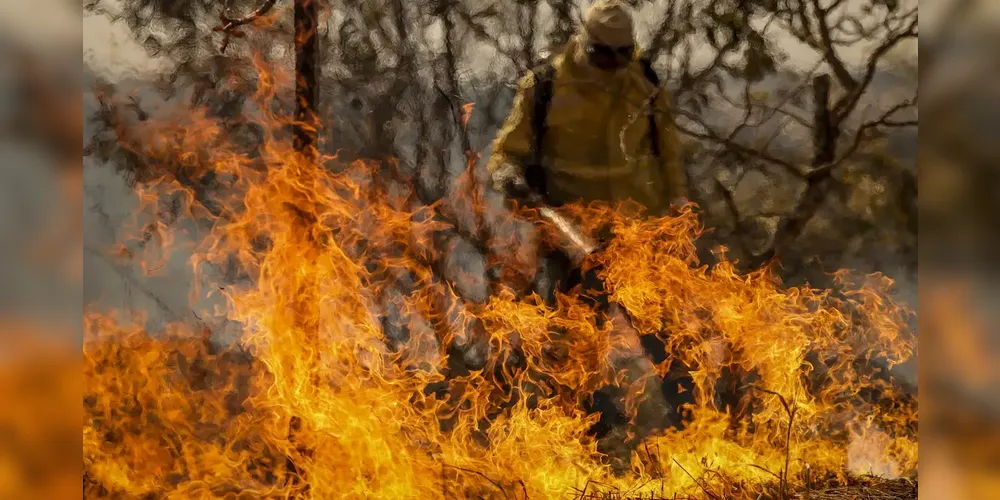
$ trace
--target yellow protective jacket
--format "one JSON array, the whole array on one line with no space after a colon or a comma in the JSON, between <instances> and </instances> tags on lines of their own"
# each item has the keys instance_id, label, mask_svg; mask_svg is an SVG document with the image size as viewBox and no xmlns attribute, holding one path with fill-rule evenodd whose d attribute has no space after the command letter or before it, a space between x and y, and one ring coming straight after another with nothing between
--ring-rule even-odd
<instances>
[{"instance_id":1,"label":"yellow protective jacket","mask_svg":"<svg viewBox=\"0 0 1000 500\"><path fill-rule=\"evenodd\" d=\"M575 38L553 60L554 74L550 108L547 117L547 130L544 137L542 167L546 174L547 189L550 201L557 204L577 202L633 200L645 206L651 215L662 215L673 200L687 195L687 177L680 160L680 147L667 91L654 86L646 77L638 60L617 73L606 73L587 64L579 43ZM531 120L534 96L534 78L530 73L521 80L510 114L496 137L487 167L495 183L512 168L524 169L529 161L534 142ZM659 160L652 153L649 132L648 107L655 106L660 146Z\"/></svg>"}]
</instances>

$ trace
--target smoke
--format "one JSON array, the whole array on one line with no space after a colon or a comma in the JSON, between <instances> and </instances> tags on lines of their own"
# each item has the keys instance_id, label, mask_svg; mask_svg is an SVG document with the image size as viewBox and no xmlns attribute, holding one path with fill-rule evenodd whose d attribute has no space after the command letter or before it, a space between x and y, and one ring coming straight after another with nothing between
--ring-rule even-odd
<instances>
[{"instance_id":1,"label":"smoke","mask_svg":"<svg viewBox=\"0 0 1000 500\"><path fill-rule=\"evenodd\" d=\"M852 430L847 451L847 467L849 474L855 477L867 475L880 477L888 479L896 479L900 477L900 466L888 456L886 452L891 443L891 437L873 423L869 422Z\"/></svg>"},{"instance_id":2,"label":"smoke","mask_svg":"<svg viewBox=\"0 0 1000 500\"><path fill-rule=\"evenodd\" d=\"M196 276L190 262L194 249L203 235L196 221L181 217L170 226L171 252L161 255L162 248L155 241L143 248L131 240L137 229L156 221L157 214L142 210L139 197L111 165L91 165L85 169L84 214L84 265L87 277L84 283L83 298L85 307L105 311L119 311L125 323L138 314L145 317L148 331L160 331L165 324L177 321L210 327L219 342L228 343L238 338L238 332L232 330L235 326L225 322L225 301L222 295L207 288L209 283L219 283L218 270ZM208 291L193 297L191 291L197 289ZM123 243L131 255L124 255L120 247Z\"/></svg>"}]
</instances>

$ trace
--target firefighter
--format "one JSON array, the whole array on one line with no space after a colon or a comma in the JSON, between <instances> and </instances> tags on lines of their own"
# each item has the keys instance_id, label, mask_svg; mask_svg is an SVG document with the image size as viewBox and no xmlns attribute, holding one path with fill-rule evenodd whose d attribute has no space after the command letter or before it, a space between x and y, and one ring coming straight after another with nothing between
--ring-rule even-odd
<instances>
[{"instance_id":1,"label":"firefighter","mask_svg":"<svg viewBox=\"0 0 1000 500\"><path fill-rule=\"evenodd\" d=\"M523 78L514 99L512 111L496 137L487 166L494 188L515 200L537 192L552 206L578 202L631 200L642 204L650 215L659 216L686 202L686 175L681 164L679 143L671 112L669 97L649 64L637 51L631 15L627 7L617 1L599 0L586 12L582 27L561 52ZM612 354L611 363L623 376L618 384L598 394L599 399L610 400L610 404L597 403L604 429L599 432L599 449L609 455L617 469L628 468L633 445L657 429L665 427L672 415L653 364L640 345L639 335L614 305L605 303L607 316L612 319L616 336L621 335L628 347ZM542 262L542 269L536 275L536 290L551 303L556 289L565 292L572 264L564 253L554 249ZM629 409L625 399L639 401L636 409Z\"/></svg>"},{"instance_id":2,"label":"firefighter","mask_svg":"<svg viewBox=\"0 0 1000 500\"><path fill-rule=\"evenodd\" d=\"M667 92L661 87L649 64L636 50L631 17L627 7L615 1L600 0L587 11L582 28L557 55L522 79L509 116L496 137L487 167L495 188L511 196L522 196L529 188L541 192L552 206L575 202L632 200L641 204L653 215L663 215L670 205L683 203L686 196L686 175L680 161L680 149Z\"/></svg>"}]
</instances>

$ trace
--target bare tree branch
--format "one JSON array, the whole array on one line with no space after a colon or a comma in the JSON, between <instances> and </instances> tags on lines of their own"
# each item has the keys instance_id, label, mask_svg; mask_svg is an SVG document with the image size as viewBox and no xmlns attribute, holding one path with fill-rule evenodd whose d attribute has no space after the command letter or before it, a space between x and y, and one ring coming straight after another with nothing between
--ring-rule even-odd
<instances>
[{"instance_id":1,"label":"bare tree branch","mask_svg":"<svg viewBox=\"0 0 1000 500\"><path fill-rule=\"evenodd\" d=\"M853 77L841 58L837 53L831 37L831 30L827 18L829 10L822 8L820 4L820 0L811 0L818 26L818 30L822 43L815 48L821 51L824 59L828 64L842 85L849 90L855 89L858 85L857 81Z\"/></svg>"},{"instance_id":2,"label":"bare tree branch","mask_svg":"<svg viewBox=\"0 0 1000 500\"><path fill-rule=\"evenodd\" d=\"M917 39L918 17L915 7L911 12L904 16L908 21L902 30L891 30L884 41L869 56L864 73L859 83L855 86L850 88L850 92L834 105L834 113L838 122L842 122L854 109L860 99L871 83L884 56L901 42L906 39Z\"/></svg>"},{"instance_id":3,"label":"bare tree branch","mask_svg":"<svg viewBox=\"0 0 1000 500\"><path fill-rule=\"evenodd\" d=\"M674 47L681 36L681 30L676 21L679 15L680 4L682 0L670 0L665 7L664 15L652 37L645 54L652 60L656 60L660 56L662 51L672 52ZM685 1L685 6L690 5Z\"/></svg>"},{"instance_id":4,"label":"bare tree branch","mask_svg":"<svg viewBox=\"0 0 1000 500\"><path fill-rule=\"evenodd\" d=\"M878 127L889 127L896 128L917 126L919 122L915 119L899 121L891 119L895 114L906 109L914 108L917 104L918 97L914 96L895 105L881 115L878 119L864 123L858 128L850 145L840 156L838 160L828 165L824 165L811 171L806 175L807 179L816 179L827 174L853 155L859 148L872 130Z\"/></svg>"},{"instance_id":5,"label":"bare tree branch","mask_svg":"<svg viewBox=\"0 0 1000 500\"><path fill-rule=\"evenodd\" d=\"M771 155L722 136L717 133L698 116L683 109L678 109L677 113L701 126L706 132L697 132L678 123L678 130L689 136L717 144L748 157L758 159L781 167L799 177L804 177L807 172L804 167L790 161Z\"/></svg>"},{"instance_id":6,"label":"bare tree branch","mask_svg":"<svg viewBox=\"0 0 1000 500\"><path fill-rule=\"evenodd\" d=\"M223 33L223 40L220 48L220 52L225 52L230 42L230 37L234 37L241 38L245 36L238 28L251 23L265 16L275 4L277 0L265 0L263 4L247 16L239 18L232 18L228 16L223 12L220 15L221 26L213 28L213 31Z\"/></svg>"}]
</instances>

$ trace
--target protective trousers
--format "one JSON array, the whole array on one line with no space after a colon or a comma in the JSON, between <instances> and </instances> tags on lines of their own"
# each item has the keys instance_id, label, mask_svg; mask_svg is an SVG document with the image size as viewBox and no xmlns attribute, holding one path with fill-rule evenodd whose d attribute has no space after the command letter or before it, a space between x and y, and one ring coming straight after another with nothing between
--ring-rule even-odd
<instances>
[{"instance_id":1,"label":"protective trousers","mask_svg":"<svg viewBox=\"0 0 1000 500\"><path fill-rule=\"evenodd\" d=\"M536 292L549 304L554 304L556 292L565 293L580 284L584 295L594 302L594 307L612 322L612 332L621 347L611 353L610 364L618 374L618 383L604 387L595 394L593 403L587 410L601 413L600 420L592 431L597 435L599 451L608 456L614 469L623 472L630 466L631 451L645 438L657 430L667 427L671 417L672 409L663 392L662 380L655 371L654 364L643 348L639 335L617 304L611 304L601 283L594 272L583 274L572 263L570 258L560 250L552 250L542 258L533 284Z\"/></svg>"}]
</instances>

